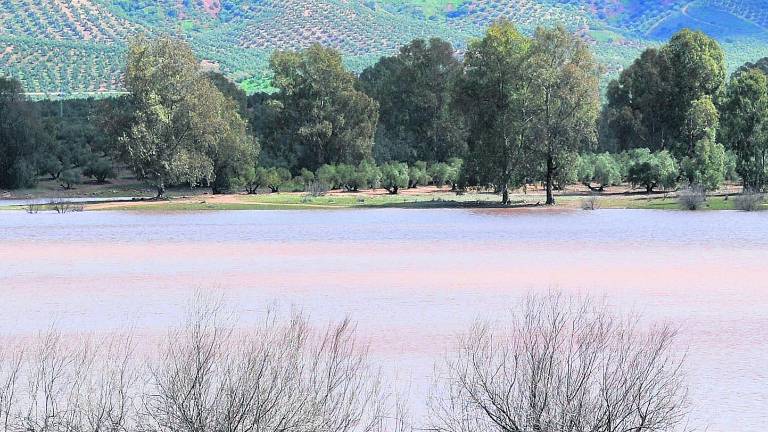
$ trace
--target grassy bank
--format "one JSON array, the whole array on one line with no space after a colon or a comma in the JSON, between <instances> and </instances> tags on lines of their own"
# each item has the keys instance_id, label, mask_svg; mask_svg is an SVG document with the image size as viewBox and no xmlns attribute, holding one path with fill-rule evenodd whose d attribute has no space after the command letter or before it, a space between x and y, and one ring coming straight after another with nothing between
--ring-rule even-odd
<instances>
[{"instance_id":1,"label":"grassy bank","mask_svg":"<svg viewBox=\"0 0 768 432\"><path fill-rule=\"evenodd\" d=\"M208 194L205 189L171 189L166 200L151 200L153 191L134 182L122 182L118 184L100 185L82 185L66 194L57 194L55 189L45 187L23 193L15 193L8 198L79 197L85 202L83 209L87 211L105 210L166 212L170 211L243 210L309 210L363 208L540 208L546 199L542 190L531 189L526 194L521 190L511 194L512 206L501 206L499 195L482 191L471 191L461 194L433 187L425 187L403 190L398 195L391 195L382 190L351 192L333 191L321 196L309 196L303 193L279 193L216 195ZM625 186L606 189L605 193L595 194L595 207L601 209L634 209L679 210L680 206L675 192L647 194L640 193ZM579 186L572 186L563 191L557 191L557 209L580 209L592 193ZM734 209L733 195L739 192L738 188L731 185L709 196L702 210L727 210ZM145 197L141 200L126 202L86 202L90 199L111 197ZM4 207L0 202L0 209L26 210L26 206ZM39 206L40 211L53 210L50 206Z\"/></svg>"}]
</instances>

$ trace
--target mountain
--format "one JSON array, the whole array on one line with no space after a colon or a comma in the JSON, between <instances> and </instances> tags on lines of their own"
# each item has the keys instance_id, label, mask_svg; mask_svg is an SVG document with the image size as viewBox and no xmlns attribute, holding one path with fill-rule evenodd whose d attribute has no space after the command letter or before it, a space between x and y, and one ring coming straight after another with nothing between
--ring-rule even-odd
<instances>
[{"instance_id":1,"label":"mountain","mask_svg":"<svg viewBox=\"0 0 768 432\"><path fill-rule=\"evenodd\" d=\"M730 68L768 55L768 0L472 0L77 0L0 0L0 74L20 78L29 94L39 97L60 93L67 95L110 94L121 91L122 60L127 41L137 33L169 33L188 39L208 67L220 70L249 90L268 87L267 59L274 49L301 48L315 42L336 47L344 53L349 66L358 71L382 56L394 53L400 45L414 38L437 36L450 40L461 50L490 23L502 17L512 20L524 31L530 32L538 25L564 24L590 41L609 74L613 74L637 56L643 48L658 44L682 27L701 29L719 40L726 49Z\"/></svg>"}]
</instances>

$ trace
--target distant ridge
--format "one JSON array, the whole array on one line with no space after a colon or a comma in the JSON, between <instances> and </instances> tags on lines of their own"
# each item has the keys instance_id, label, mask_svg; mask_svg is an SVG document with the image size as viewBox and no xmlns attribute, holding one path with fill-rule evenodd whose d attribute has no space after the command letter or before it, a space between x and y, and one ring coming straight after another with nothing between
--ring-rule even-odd
<instances>
[{"instance_id":1,"label":"distant ridge","mask_svg":"<svg viewBox=\"0 0 768 432\"><path fill-rule=\"evenodd\" d=\"M17 77L34 97L112 94L121 92L122 56L128 40L137 33L169 33L188 39L202 59L252 91L268 86L267 58L274 49L298 49L317 42L340 49L353 69L358 70L397 50L400 45L414 38L436 36L450 40L461 50L490 23L502 17L509 19L528 32L540 25L564 24L592 43L599 59L610 73L614 73L633 59L644 47L658 43L683 27L701 29L721 41L726 50L730 67L768 55L768 0L697 0L692 2L677 0L648 1L644 0L514 0L183 0L0 0L0 74Z\"/></svg>"}]
</instances>

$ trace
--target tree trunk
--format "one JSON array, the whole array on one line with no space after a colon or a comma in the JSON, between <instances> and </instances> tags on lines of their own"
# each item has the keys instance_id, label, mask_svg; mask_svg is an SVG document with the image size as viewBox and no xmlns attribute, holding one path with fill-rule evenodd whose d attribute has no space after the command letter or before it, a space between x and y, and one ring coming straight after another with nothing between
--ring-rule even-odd
<instances>
[{"instance_id":1,"label":"tree trunk","mask_svg":"<svg viewBox=\"0 0 768 432\"><path fill-rule=\"evenodd\" d=\"M547 158L546 188L546 205L555 205L555 199L553 194L554 168L554 163L553 159L550 154Z\"/></svg>"},{"instance_id":2,"label":"tree trunk","mask_svg":"<svg viewBox=\"0 0 768 432\"><path fill-rule=\"evenodd\" d=\"M502 197L502 204L504 205L508 205L509 203L509 198L508 187L506 184L501 187Z\"/></svg>"},{"instance_id":3,"label":"tree trunk","mask_svg":"<svg viewBox=\"0 0 768 432\"><path fill-rule=\"evenodd\" d=\"M160 181L161 182L158 182L156 186L157 194L156 199L164 198L165 190L164 182Z\"/></svg>"}]
</instances>

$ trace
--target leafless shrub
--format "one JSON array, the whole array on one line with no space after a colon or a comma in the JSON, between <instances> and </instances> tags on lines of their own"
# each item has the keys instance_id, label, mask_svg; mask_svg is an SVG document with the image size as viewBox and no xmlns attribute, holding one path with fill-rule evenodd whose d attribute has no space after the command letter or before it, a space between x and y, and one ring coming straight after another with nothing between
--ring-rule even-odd
<instances>
[{"instance_id":1,"label":"leafless shrub","mask_svg":"<svg viewBox=\"0 0 768 432\"><path fill-rule=\"evenodd\" d=\"M62 199L54 199L48 203L47 207L53 210L60 214L64 214L72 212L82 212L84 208L83 204L75 203Z\"/></svg>"},{"instance_id":2,"label":"leafless shrub","mask_svg":"<svg viewBox=\"0 0 768 432\"><path fill-rule=\"evenodd\" d=\"M745 191L743 194L739 195L733 197L734 207L739 210L748 211L755 211L760 210L762 206L765 201L765 197L763 194L749 191Z\"/></svg>"},{"instance_id":3,"label":"leafless shrub","mask_svg":"<svg viewBox=\"0 0 768 432\"><path fill-rule=\"evenodd\" d=\"M37 214L40 210L42 206L40 204L30 203L26 205L26 212L29 214Z\"/></svg>"},{"instance_id":4,"label":"leafless shrub","mask_svg":"<svg viewBox=\"0 0 768 432\"><path fill-rule=\"evenodd\" d=\"M459 353L448 358L437 380L437 391L430 401L431 419L434 431L455 432L492 431L585 431L608 432L633 431L673 431L683 427L688 408L686 389L681 371L682 357L671 348L677 331L667 326L656 326L642 330L635 319L615 317L603 306L596 306L587 300L579 301L558 295L531 297L526 300L520 313L512 317L511 326L502 331L486 323L478 323L460 340Z\"/></svg>"},{"instance_id":5,"label":"leafless shrub","mask_svg":"<svg viewBox=\"0 0 768 432\"><path fill-rule=\"evenodd\" d=\"M131 351L130 339L110 338L106 341L95 341L88 339L68 340L59 332L52 330L26 343L4 341L5 350L0 355L0 417L2 431L80 431L85 432L108 431L123 431L129 423L135 370L129 362Z\"/></svg>"},{"instance_id":6,"label":"leafless shrub","mask_svg":"<svg viewBox=\"0 0 768 432\"><path fill-rule=\"evenodd\" d=\"M581 204L581 208L584 210L596 210L600 208L600 206L599 199L594 195L590 195L582 200Z\"/></svg>"},{"instance_id":7,"label":"leafless shrub","mask_svg":"<svg viewBox=\"0 0 768 432\"><path fill-rule=\"evenodd\" d=\"M706 193L702 187L694 185L680 191L678 195L678 202L681 207L686 210L697 210L703 207L706 201Z\"/></svg>"},{"instance_id":8,"label":"leafless shrub","mask_svg":"<svg viewBox=\"0 0 768 432\"><path fill-rule=\"evenodd\" d=\"M252 329L240 329L219 303L204 302L193 307L185 323L163 339L158 354L139 366L135 360L132 337L107 337L102 340L69 337L53 330L25 343L0 343L0 430L7 432L175 432L179 431L248 432L255 431L404 432L408 424L401 410L392 408L378 371L369 365L366 347L358 344L354 326L348 319L329 326L323 331L314 330L303 316L296 314L286 321L271 314Z\"/></svg>"},{"instance_id":9,"label":"leafless shrub","mask_svg":"<svg viewBox=\"0 0 768 432\"><path fill-rule=\"evenodd\" d=\"M270 316L260 327L247 331L239 331L222 315L220 305L195 306L185 326L171 333L162 349L160 358L150 367L151 389L144 398L140 429L156 431L280 431L293 430L350 432L355 431L373 432L384 416L385 399L378 372L369 368L366 348L357 346L354 328L348 320L329 327L325 332L312 331L303 316L295 315L285 324Z\"/></svg>"}]
</instances>

